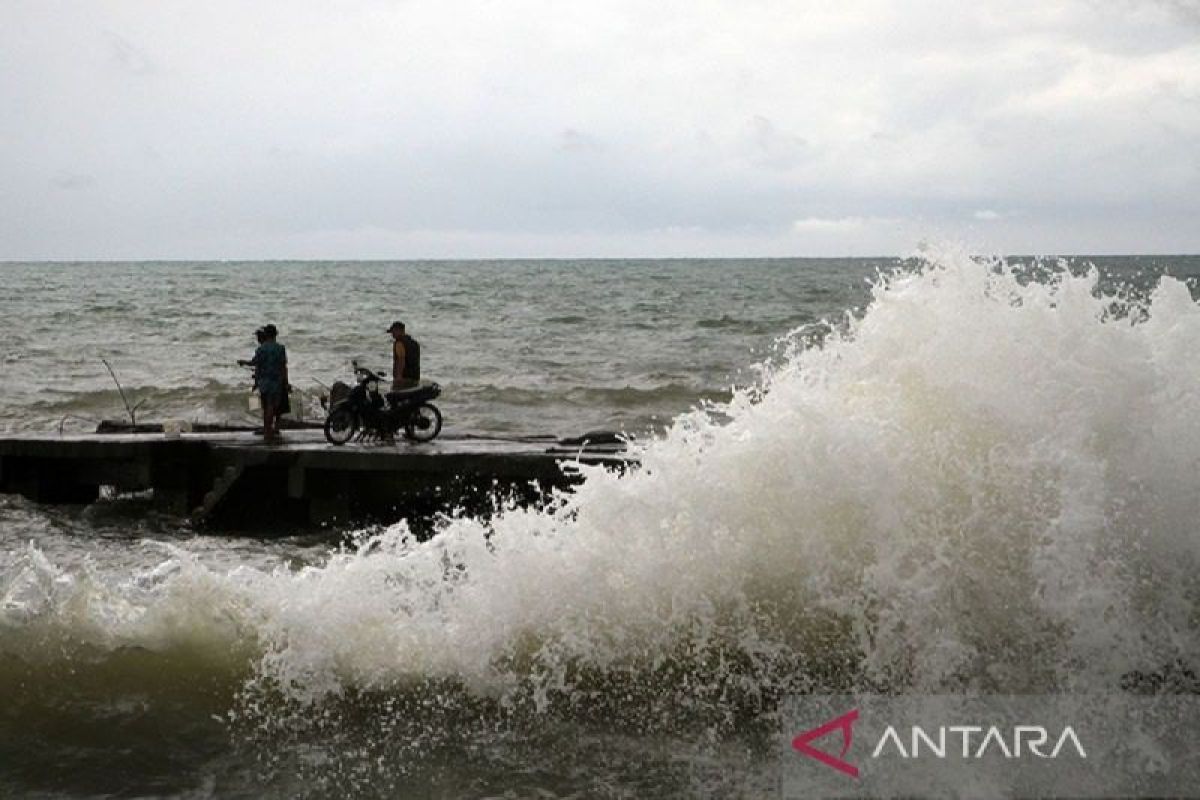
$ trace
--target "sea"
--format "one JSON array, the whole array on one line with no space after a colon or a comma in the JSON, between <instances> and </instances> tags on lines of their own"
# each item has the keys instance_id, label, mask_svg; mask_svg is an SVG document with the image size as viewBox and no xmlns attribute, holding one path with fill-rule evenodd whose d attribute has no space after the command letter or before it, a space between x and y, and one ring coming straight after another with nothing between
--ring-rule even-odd
<instances>
[{"instance_id":1,"label":"sea","mask_svg":"<svg viewBox=\"0 0 1200 800\"><path fill-rule=\"evenodd\" d=\"M0 263L0 435L89 431L102 419L253 424L246 369L256 327L274 322L287 349L299 417L321 421L320 395L356 362L388 369L391 321L402 320L422 346L423 377L440 382L446 436L624 432L640 466L623 474L589 466L576 492L483 518L444 516L428 541L410 535L410 524L220 533L157 513L146 495L107 495L91 506L46 506L0 494L0 798L574 798L779 797L782 703L805 694L1088 694L1200 690L1200 256L984 257L948 244L924 246L909 258L826 259Z\"/></svg>"}]
</instances>

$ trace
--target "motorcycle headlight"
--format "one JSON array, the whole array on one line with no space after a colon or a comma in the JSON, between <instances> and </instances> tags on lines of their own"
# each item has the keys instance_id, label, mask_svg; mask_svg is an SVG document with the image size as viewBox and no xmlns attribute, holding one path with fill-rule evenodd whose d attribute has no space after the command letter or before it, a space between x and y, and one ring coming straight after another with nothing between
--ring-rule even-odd
<instances>
[{"instance_id":1,"label":"motorcycle headlight","mask_svg":"<svg viewBox=\"0 0 1200 800\"><path fill-rule=\"evenodd\" d=\"M367 385L368 390L372 393L377 393L378 391L379 385L377 381L370 381Z\"/></svg>"}]
</instances>

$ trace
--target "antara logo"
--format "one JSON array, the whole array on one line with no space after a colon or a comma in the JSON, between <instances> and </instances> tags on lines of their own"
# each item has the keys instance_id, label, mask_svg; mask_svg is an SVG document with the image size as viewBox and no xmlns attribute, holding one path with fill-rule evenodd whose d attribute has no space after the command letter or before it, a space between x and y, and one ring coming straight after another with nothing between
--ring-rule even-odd
<instances>
[{"instance_id":1,"label":"antara logo","mask_svg":"<svg viewBox=\"0 0 1200 800\"><path fill-rule=\"evenodd\" d=\"M858 719L860 713L855 709L847 713L795 737L792 742L792 747L802 754L855 778L860 775L857 767L843 760L852 743L853 725ZM835 757L813 747L809 743L828 734L835 730L842 730L842 747L839 756Z\"/></svg>"},{"instance_id":2,"label":"antara logo","mask_svg":"<svg viewBox=\"0 0 1200 800\"><path fill-rule=\"evenodd\" d=\"M1055 737L1042 725L1018 725L1003 730L997 726L955 725L926 729L919 726L910 726L907 737L902 737L895 726L888 724L870 754L871 760L889 756L889 751L903 759L930 757L941 759L961 755L961 759L981 759L990 752L1001 754L1006 760L1031 756L1044 759L1057 759L1063 750L1072 751L1081 759L1087 759L1087 754L1078 736L1069 724ZM801 754L854 778L860 775L859 768L845 759L853 740L853 727L859 718L859 709L854 709L819 726L797 735L792 741L792 747ZM812 742L836 731L841 732L841 747L837 757L812 746Z\"/></svg>"}]
</instances>

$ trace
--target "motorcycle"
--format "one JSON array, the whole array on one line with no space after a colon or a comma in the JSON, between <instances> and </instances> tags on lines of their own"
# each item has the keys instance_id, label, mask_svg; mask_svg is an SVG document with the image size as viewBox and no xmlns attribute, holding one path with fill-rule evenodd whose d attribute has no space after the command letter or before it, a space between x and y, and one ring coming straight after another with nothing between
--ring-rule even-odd
<instances>
[{"instance_id":1,"label":"motorcycle","mask_svg":"<svg viewBox=\"0 0 1200 800\"><path fill-rule=\"evenodd\" d=\"M330 393L330 409L324 424L324 435L328 442L335 445L342 445L357 437L358 441L391 441L402 430L406 439L418 442L432 441L442 429L442 414L430 401L441 394L438 383L430 383L409 389L381 394L379 386L387 374L373 371L352 362L357 384L352 388L341 382L335 383Z\"/></svg>"}]
</instances>

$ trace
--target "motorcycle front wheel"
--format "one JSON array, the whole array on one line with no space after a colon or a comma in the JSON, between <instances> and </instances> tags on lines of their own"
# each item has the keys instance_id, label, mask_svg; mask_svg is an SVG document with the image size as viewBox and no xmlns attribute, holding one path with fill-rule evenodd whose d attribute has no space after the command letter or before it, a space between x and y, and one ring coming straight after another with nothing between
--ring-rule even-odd
<instances>
[{"instance_id":1,"label":"motorcycle front wheel","mask_svg":"<svg viewBox=\"0 0 1200 800\"><path fill-rule=\"evenodd\" d=\"M340 407L332 410L324 423L324 435L327 441L334 445L342 445L349 441L357 431L359 426L356 414L348 408Z\"/></svg>"},{"instance_id":2,"label":"motorcycle front wheel","mask_svg":"<svg viewBox=\"0 0 1200 800\"><path fill-rule=\"evenodd\" d=\"M442 417L440 411L433 405L429 403L423 403L413 411L405 426L405 435L408 439L420 442L428 442L435 438L439 433L442 427Z\"/></svg>"}]
</instances>

